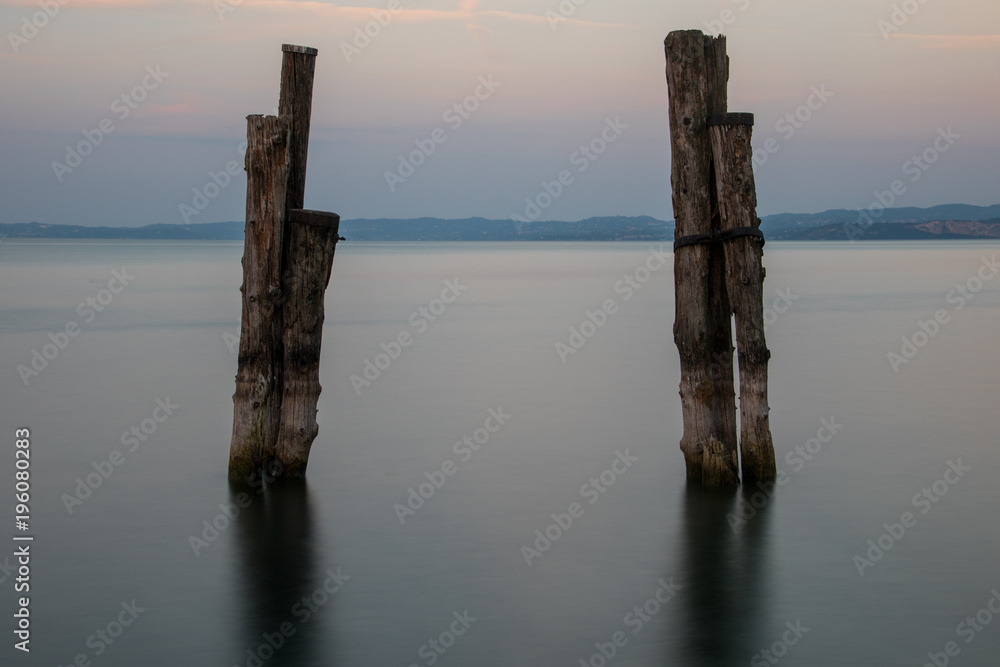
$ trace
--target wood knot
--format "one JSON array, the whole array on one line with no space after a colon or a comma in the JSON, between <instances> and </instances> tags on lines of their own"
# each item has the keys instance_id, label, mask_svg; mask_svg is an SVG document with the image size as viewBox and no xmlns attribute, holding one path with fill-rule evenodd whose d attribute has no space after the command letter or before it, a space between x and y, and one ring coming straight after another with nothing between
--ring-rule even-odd
<instances>
[{"instance_id":1,"label":"wood knot","mask_svg":"<svg viewBox=\"0 0 1000 667\"><path fill-rule=\"evenodd\" d=\"M694 120L690 117L684 117L683 120L683 125L686 126L690 126Z\"/></svg>"}]
</instances>

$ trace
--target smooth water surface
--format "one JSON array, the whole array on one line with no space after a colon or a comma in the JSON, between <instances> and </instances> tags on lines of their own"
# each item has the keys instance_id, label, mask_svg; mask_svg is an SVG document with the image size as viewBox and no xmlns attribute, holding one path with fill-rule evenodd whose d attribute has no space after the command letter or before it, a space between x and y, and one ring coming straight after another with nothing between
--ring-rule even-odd
<instances>
[{"instance_id":1,"label":"smooth water surface","mask_svg":"<svg viewBox=\"0 0 1000 667\"><path fill-rule=\"evenodd\" d=\"M783 481L775 496L700 493L685 486L673 312L672 256L643 244L340 244L327 297L317 439L306 486L286 485L240 498L226 478L239 327L242 243L25 242L0 242L0 346L3 362L0 487L13 515L14 429L32 430L32 651L29 658L5 645L0 664L69 665L81 654L95 665L136 666L575 666L764 665L778 659L783 666L921 665L956 641L955 665L994 665L1000 652L1000 620L984 609L1000 583L998 410L1000 278L986 283L970 300L948 292L980 274L1000 245L952 243L767 244L769 327L771 424ZM26 386L17 370L72 320L80 329ZM922 329L935 332L895 371L887 356ZM88 305L124 266L128 285L99 311ZM118 464L94 490L78 486L116 451ZM2 609L14 610L13 575L2 569ZM132 601L142 612L124 629L116 621ZM867 566L861 559L880 541L891 548ZM612 315L593 315L603 326L582 325L610 299ZM234 521L219 509L239 500L245 505ZM406 331L413 343L399 350L391 343ZM926 324L944 309L945 324Z\"/></svg>"}]
</instances>

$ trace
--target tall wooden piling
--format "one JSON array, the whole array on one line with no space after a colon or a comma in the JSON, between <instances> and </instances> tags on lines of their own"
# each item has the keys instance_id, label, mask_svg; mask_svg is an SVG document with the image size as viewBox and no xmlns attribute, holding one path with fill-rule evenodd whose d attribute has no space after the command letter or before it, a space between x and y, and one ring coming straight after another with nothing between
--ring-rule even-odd
<instances>
[{"instance_id":1,"label":"tall wooden piling","mask_svg":"<svg viewBox=\"0 0 1000 667\"><path fill-rule=\"evenodd\" d=\"M231 480L247 482L265 474L271 478L305 475L309 451L318 431L316 418L319 393L319 364L324 316L323 298L330 278L340 219L333 213L303 210L316 48L283 44L279 117L248 116L247 186L247 221L244 259L243 314L229 471Z\"/></svg>"},{"instance_id":2,"label":"tall wooden piling","mask_svg":"<svg viewBox=\"0 0 1000 667\"><path fill-rule=\"evenodd\" d=\"M676 226L675 255L675 316L674 335L681 362L681 393L684 425L681 447L685 457L688 480L708 486L738 485L740 465L736 439L736 411L733 375L732 315L736 311L741 383L741 414L740 445L744 481L773 479L775 474L773 449L767 417L766 371L767 351L763 337L762 268L756 204L749 148L749 133L710 129L711 119L727 118L727 108L729 66L725 37L711 37L697 30L670 32L665 42L666 72L669 91L672 162L671 183Z\"/></svg>"},{"instance_id":3,"label":"tall wooden piling","mask_svg":"<svg viewBox=\"0 0 1000 667\"><path fill-rule=\"evenodd\" d=\"M247 178L247 197L242 295L242 316L229 470L231 479L247 481L271 460L276 445L281 408L281 358L278 354L283 332L275 318L281 311L280 285L282 273L282 238L286 211L289 129L287 119L270 116L252 115L247 118L248 144L245 159Z\"/></svg>"},{"instance_id":4,"label":"tall wooden piling","mask_svg":"<svg viewBox=\"0 0 1000 667\"><path fill-rule=\"evenodd\" d=\"M289 150L290 155L287 191L287 205L289 209L303 209L311 116L312 98L316 58L318 51L314 48L286 44L281 47L283 52L278 112L280 116L290 117L292 138Z\"/></svg>"},{"instance_id":5,"label":"tall wooden piling","mask_svg":"<svg viewBox=\"0 0 1000 667\"><path fill-rule=\"evenodd\" d=\"M725 256L720 244L709 244L709 286L710 350L711 358L710 371L713 384L713 421L716 439L722 444L727 468L721 482L710 481L713 485L720 483L730 485L736 482L733 478L736 474L733 464L737 453L736 401L734 387L733 346L729 287L725 272ZM706 110L709 116L726 112L728 104L729 59L727 53L725 35L714 38L704 37L706 60ZM713 157L710 164L709 187L711 217L710 232L715 235L721 228Z\"/></svg>"}]
</instances>

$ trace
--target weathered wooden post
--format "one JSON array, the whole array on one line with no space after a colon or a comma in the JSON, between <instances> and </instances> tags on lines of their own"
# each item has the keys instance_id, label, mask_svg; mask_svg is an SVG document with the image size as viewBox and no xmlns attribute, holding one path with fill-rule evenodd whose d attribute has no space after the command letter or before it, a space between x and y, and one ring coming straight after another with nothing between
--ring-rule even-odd
<instances>
[{"instance_id":1,"label":"weathered wooden post","mask_svg":"<svg viewBox=\"0 0 1000 667\"><path fill-rule=\"evenodd\" d=\"M321 387L319 381L320 358L323 326L325 317L324 298L332 269L340 219L337 214L293 209L289 214L287 255L295 261L288 287L288 296L284 311L286 326L283 339L284 371L280 427L277 440L276 457L285 476L304 477L312 444L318 433L317 408Z\"/></svg>"},{"instance_id":2,"label":"weathered wooden post","mask_svg":"<svg viewBox=\"0 0 1000 667\"><path fill-rule=\"evenodd\" d=\"M775 456L769 422L769 407L767 397L768 364L770 353L766 346L763 315L763 236L759 231L760 221L756 214L756 200L751 141L753 115L744 113L714 115L709 118L722 232L728 238L723 245L732 304L735 315L740 377L740 445L744 483L773 480L776 474Z\"/></svg>"},{"instance_id":3,"label":"weathered wooden post","mask_svg":"<svg viewBox=\"0 0 1000 667\"><path fill-rule=\"evenodd\" d=\"M318 431L316 416L320 387L318 377L324 313L323 300L332 269L335 246L338 240L339 215L303 209L313 82L317 49L284 44L278 117L248 116L248 144L246 167L248 175L246 236L244 257L243 312L229 473L233 481L248 481L265 472L271 477L304 476L311 445Z\"/></svg>"},{"instance_id":4,"label":"weathered wooden post","mask_svg":"<svg viewBox=\"0 0 1000 667\"><path fill-rule=\"evenodd\" d=\"M710 372L713 382L713 418L717 439L723 444L727 462L731 462L737 448L736 403L734 387L733 349L729 288L725 273L725 257L719 244L709 244L709 269L711 280L709 288L711 331L711 358ZM708 114L724 113L728 108L729 59L726 50L726 37L720 36L716 38L705 37L705 45L707 76L706 101ZM715 186L714 159L710 174L710 187L711 231L714 235L722 228ZM735 472L731 467L727 468L725 484L730 485L739 481L731 479Z\"/></svg>"},{"instance_id":5,"label":"weathered wooden post","mask_svg":"<svg viewBox=\"0 0 1000 667\"><path fill-rule=\"evenodd\" d=\"M315 68L315 60L318 52L315 48L284 44L282 48L283 54L278 112L280 116L288 116L291 120L291 135L289 169L287 189L287 209L303 209L304 203L305 183L311 115L312 96Z\"/></svg>"},{"instance_id":6,"label":"weathered wooden post","mask_svg":"<svg viewBox=\"0 0 1000 667\"><path fill-rule=\"evenodd\" d=\"M711 37L695 30L670 32L665 42L670 108L673 203L676 223L675 258L675 339L681 358L681 391L684 425L681 447L685 457L688 479L711 487L739 484L733 381L732 313L736 309L741 383L741 442L744 481L773 479L775 475L773 447L767 421L766 372L767 351L763 341L762 269L760 243L748 132L744 135L711 128L713 121L738 119L748 115L727 115L728 60L725 37Z\"/></svg>"},{"instance_id":7,"label":"weathered wooden post","mask_svg":"<svg viewBox=\"0 0 1000 667\"><path fill-rule=\"evenodd\" d=\"M252 114L247 119L248 144L245 156L245 167L247 174L247 196L242 295L242 316L229 469L230 479L248 481L273 458L281 412L281 358L277 356L283 334L280 322L280 296L282 240L285 219L289 129L287 119Z\"/></svg>"},{"instance_id":8,"label":"weathered wooden post","mask_svg":"<svg viewBox=\"0 0 1000 667\"><path fill-rule=\"evenodd\" d=\"M674 337L680 356L682 378L680 386L684 426L681 447L685 457L688 479L710 486L729 486L739 484L736 438L730 315L725 280L718 278L719 253L701 241L675 245L675 314ZM672 31L665 41L667 82L669 86L673 205L678 239L711 238L714 197L707 119L710 102L715 109L725 106L729 64L725 52L725 39L707 37L699 31Z\"/></svg>"}]
</instances>

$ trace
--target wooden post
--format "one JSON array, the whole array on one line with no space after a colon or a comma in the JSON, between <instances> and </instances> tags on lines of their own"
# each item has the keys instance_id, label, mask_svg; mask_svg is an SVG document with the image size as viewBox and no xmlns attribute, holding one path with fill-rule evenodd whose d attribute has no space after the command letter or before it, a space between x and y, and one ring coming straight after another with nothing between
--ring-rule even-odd
<instances>
[{"instance_id":1,"label":"wooden post","mask_svg":"<svg viewBox=\"0 0 1000 667\"><path fill-rule=\"evenodd\" d=\"M324 299L332 269L339 228L340 218L337 214L292 209L289 213L287 255L291 260L287 299L284 309L286 327L283 340L284 363L283 396L281 406L281 421L276 450L279 469L285 477L304 477L312 444L318 433L317 408L321 388L319 376L322 335L325 316Z\"/></svg>"},{"instance_id":2,"label":"wooden post","mask_svg":"<svg viewBox=\"0 0 1000 667\"><path fill-rule=\"evenodd\" d=\"M316 57L318 52L315 48L284 44L282 48L283 55L278 113L291 119L292 140L289 149L290 157L287 202L287 209L302 209L304 205L305 182L311 114L312 96Z\"/></svg>"},{"instance_id":3,"label":"wooden post","mask_svg":"<svg viewBox=\"0 0 1000 667\"><path fill-rule=\"evenodd\" d=\"M710 132L716 177L722 233L730 236L723 244L733 309L735 314L740 378L740 444L744 484L774 480L776 476L775 456L769 424L769 409L767 395L767 370L770 353L766 346L763 317L763 283L765 274L762 262L763 237L751 233L759 230L760 221L756 214L756 201L751 142L753 119L752 114L725 114L710 118Z\"/></svg>"},{"instance_id":4,"label":"wooden post","mask_svg":"<svg viewBox=\"0 0 1000 667\"><path fill-rule=\"evenodd\" d=\"M732 312L725 269L725 255L720 244L709 244L709 308L711 344L710 376L713 382L713 421L716 439L722 443L728 467L722 483L729 485L738 483L734 462L738 455L732 331ZM706 99L706 110L709 115L723 113L728 109L729 58L727 54L725 35L716 38L704 37L707 76ZM714 234L722 230L715 183L714 159L710 170L709 189L711 217L710 231Z\"/></svg>"},{"instance_id":5,"label":"wooden post","mask_svg":"<svg viewBox=\"0 0 1000 667\"><path fill-rule=\"evenodd\" d=\"M286 207L289 130L287 119L270 116L252 115L247 118L248 144L245 159L247 178L247 198L242 295L242 317L229 470L230 479L247 483L268 463L274 451L280 417L280 373L281 358L276 356L282 333L274 318L281 310L278 287L281 275L281 243Z\"/></svg>"},{"instance_id":6,"label":"wooden post","mask_svg":"<svg viewBox=\"0 0 1000 667\"><path fill-rule=\"evenodd\" d=\"M723 435L716 418L722 412L718 400L726 401L725 391L717 392L712 376L712 351L723 352L723 359L716 371L723 388L727 358L730 393L732 384L732 347L721 327L729 329L728 307L723 301L725 290L721 283L712 281L712 252L707 244L697 243L675 248L675 316L674 335L681 362L680 394L682 399L684 430L680 446L685 458L688 479L709 486L731 486L739 483L739 465L735 441L735 421L731 427L731 434ZM670 95L670 123L672 158L671 178L677 238L710 236L712 220L711 152L707 123L709 99L716 106L725 94L718 91L719 82L728 78L728 66L723 68L725 38L711 38L698 31L674 31L665 40L667 81Z\"/></svg>"},{"instance_id":7,"label":"wooden post","mask_svg":"<svg viewBox=\"0 0 1000 667\"><path fill-rule=\"evenodd\" d=\"M283 44L279 117L249 116L247 163L247 220L244 262L243 313L230 459L230 479L247 483L266 468L270 477L304 476L310 449L318 431L316 416L319 393L319 362L324 316L324 294L330 277L340 221L336 214L303 210L316 48Z\"/></svg>"}]
</instances>

